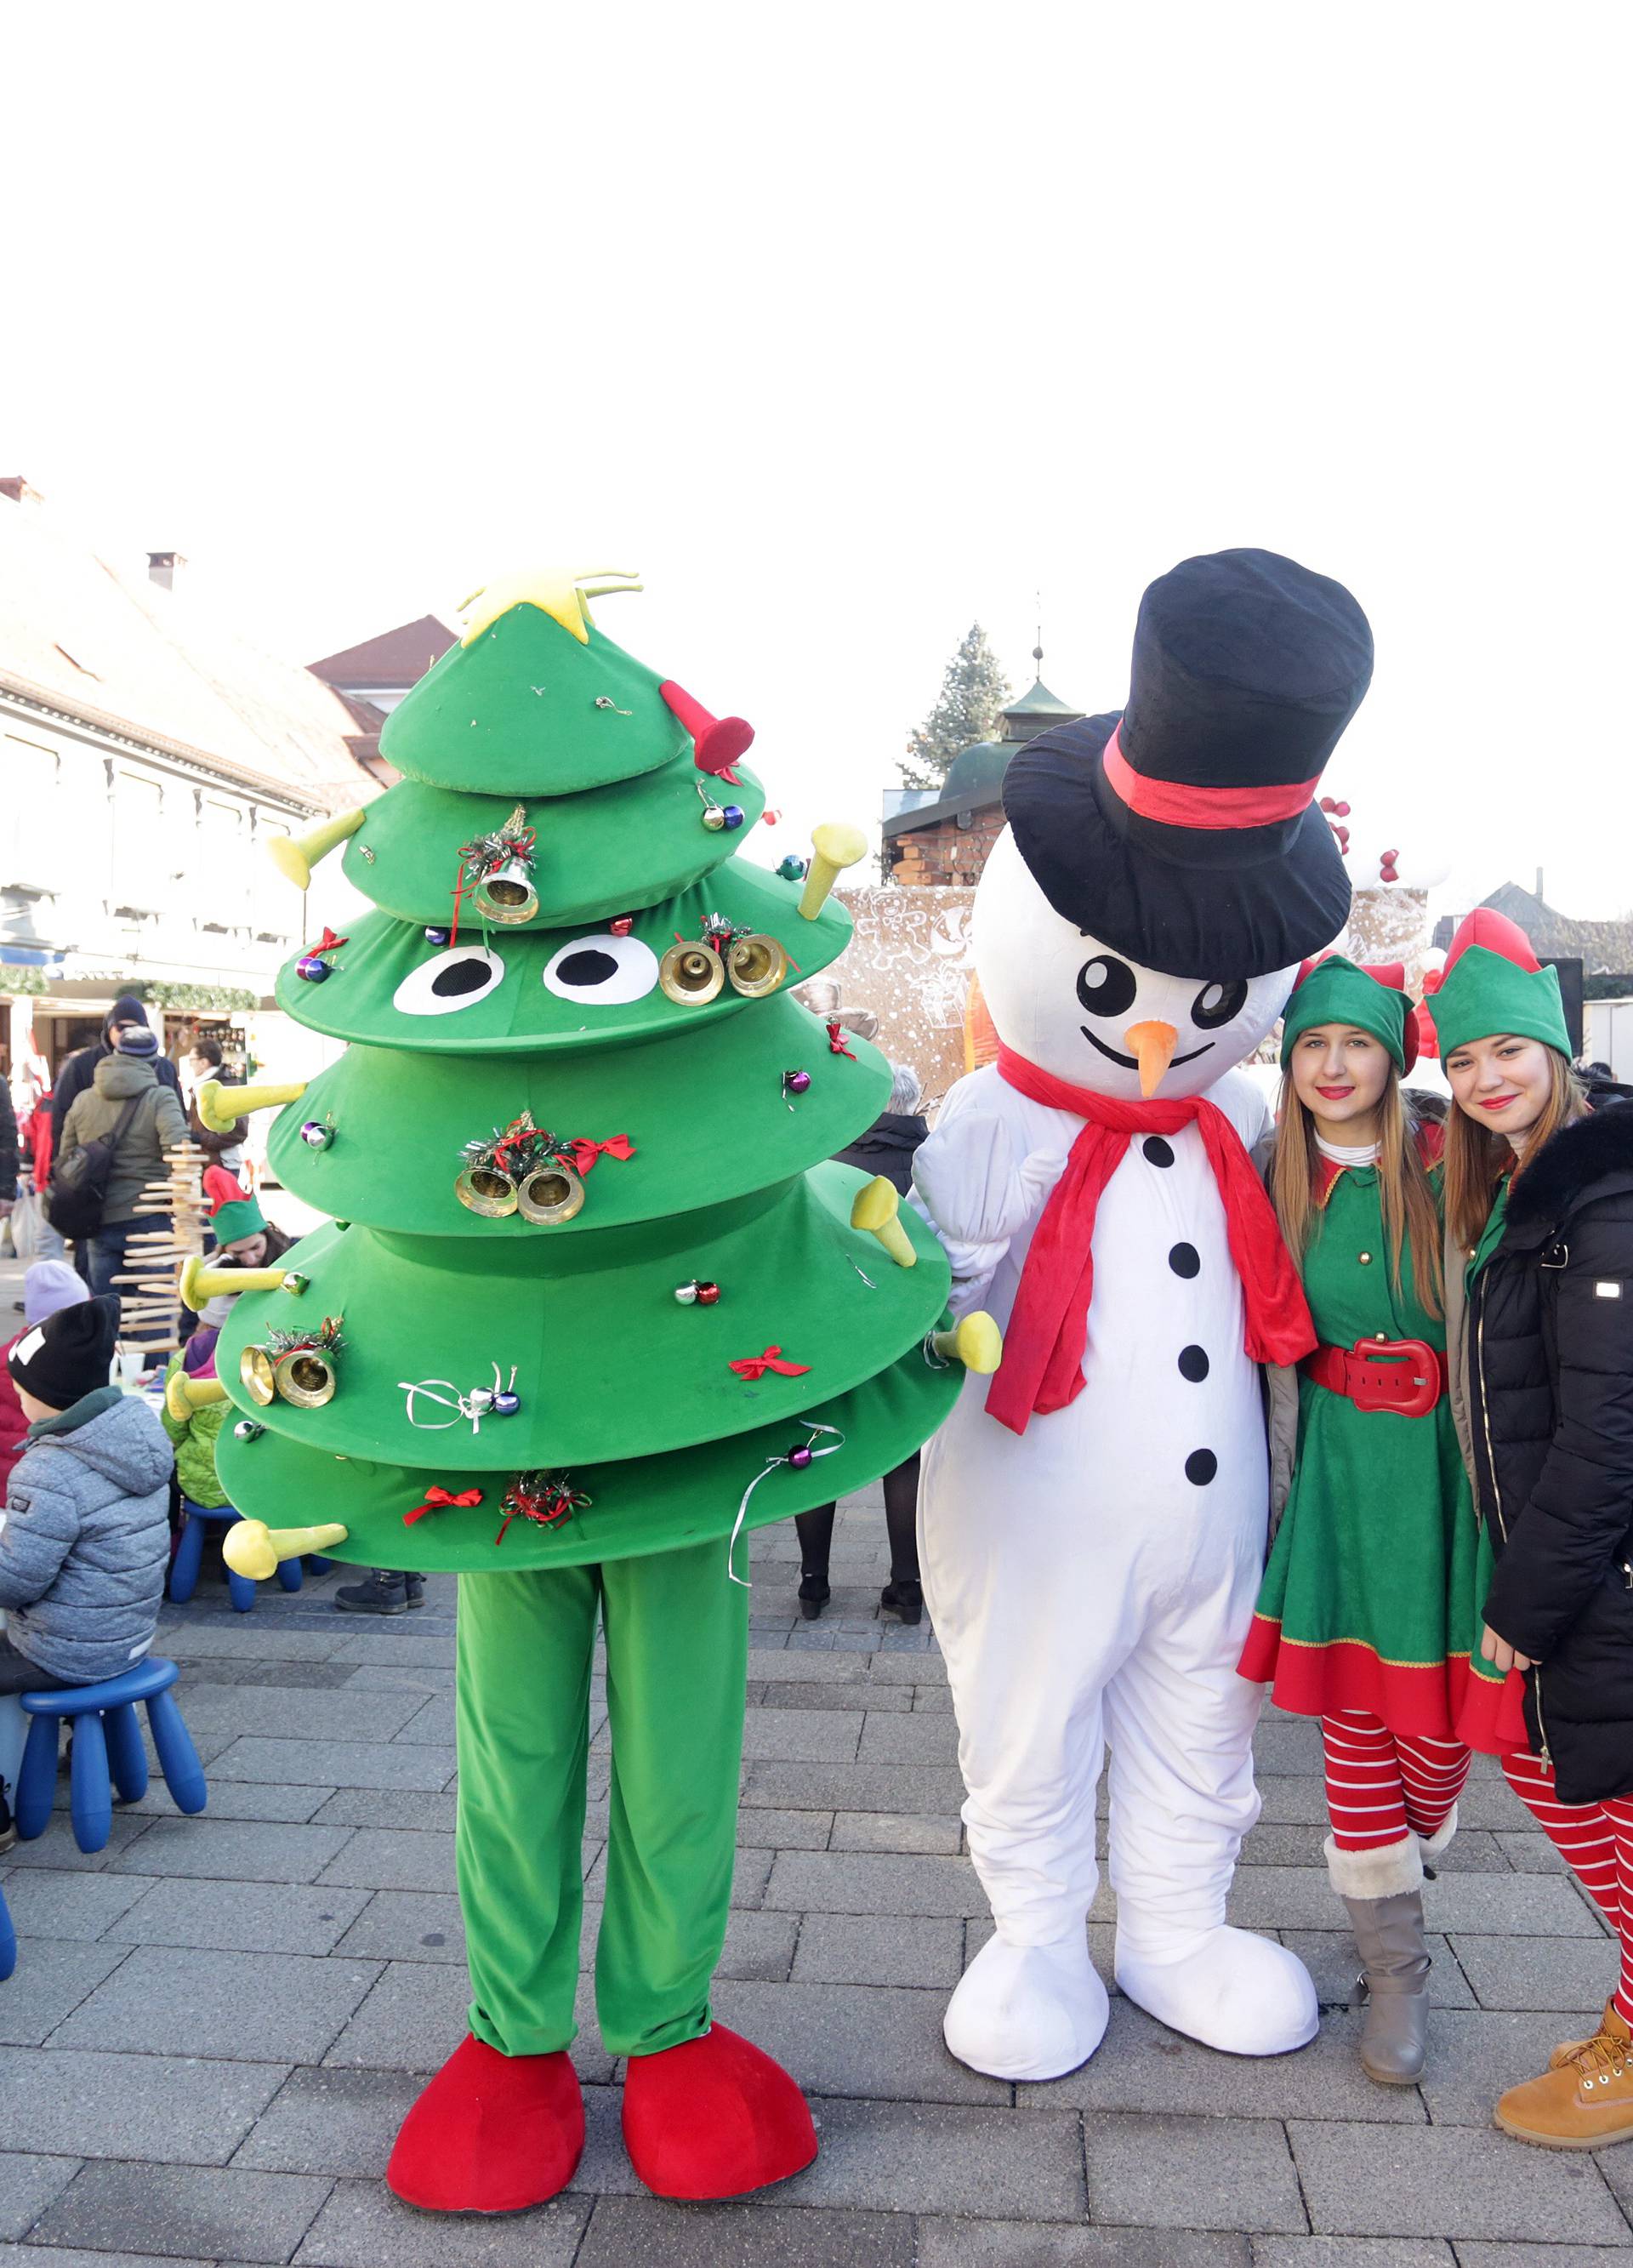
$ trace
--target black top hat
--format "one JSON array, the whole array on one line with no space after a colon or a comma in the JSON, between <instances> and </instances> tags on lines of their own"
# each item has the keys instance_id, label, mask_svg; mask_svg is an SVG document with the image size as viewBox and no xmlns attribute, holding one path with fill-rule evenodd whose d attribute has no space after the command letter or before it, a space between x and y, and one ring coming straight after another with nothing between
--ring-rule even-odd
<instances>
[{"instance_id":1,"label":"black top hat","mask_svg":"<svg viewBox=\"0 0 1633 2268\"><path fill-rule=\"evenodd\" d=\"M1187 559L1146 589L1136 622L1128 708L1059 726L1029 742L1011 761L1003 788L1005 811L1025 863L1058 914L1144 966L1180 976L1249 977L1293 964L1332 941L1350 912L1350 887L1333 833L1314 804L1323 767L1366 690L1373 667L1371 630L1360 607L1342 585L1269 551L1236 549Z\"/></svg>"}]
</instances>

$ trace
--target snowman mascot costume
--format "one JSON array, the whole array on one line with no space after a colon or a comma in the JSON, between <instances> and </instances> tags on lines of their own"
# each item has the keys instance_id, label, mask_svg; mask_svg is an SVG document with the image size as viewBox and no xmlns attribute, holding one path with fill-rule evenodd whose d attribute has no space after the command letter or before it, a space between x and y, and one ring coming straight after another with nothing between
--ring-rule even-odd
<instances>
[{"instance_id":1,"label":"snowman mascot costume","mask_svg":"<svg viewBox=\"0 0 1633 2268\"><path fill-rule=\"evenodd\" d=\"M997 1925L946 2010L946 2044L967 2066L1004 2079L1044 2080L1077 2067L1099 2046L1109 2013L1084 1926L1097 1887L1095 1793L1109 1742L1109 1875L1117 1896L1115 1977L1124 1993L1166 2023L1217 2049L1262 2056L1298 2049L1318 2028L1314 1988L1291 1951L1224 1923L1237 1850L1258 1813L1250 1746L1262 1693L1235 1673L1262 1570L1268 1514L1267 1441L1258 1364L1295 1362L1316 1343L1300 1287L1247 1151L1269 1123L1268 1105L1239 1065L1280 1015L1301 958L1330 943L1347 920L1350 891L1331 830L1313 803L1323 766L1370 681L1372 644L1365 615L1342 586L1275 554L1242 549L1184 561L1145 592L1137 622L1128 708L1048 731L1013 758L1004 785L1006 818L975 899L973 951L1001 1056L956 1086L914 1168L919 1197L952 1255L959 1307L987 1307L1005 1327L1004 1363L993 1379L973 1376L925 1454L921 1496L922 1573L957 1709L970 1848Z\"/></svg>"}]
</instances>

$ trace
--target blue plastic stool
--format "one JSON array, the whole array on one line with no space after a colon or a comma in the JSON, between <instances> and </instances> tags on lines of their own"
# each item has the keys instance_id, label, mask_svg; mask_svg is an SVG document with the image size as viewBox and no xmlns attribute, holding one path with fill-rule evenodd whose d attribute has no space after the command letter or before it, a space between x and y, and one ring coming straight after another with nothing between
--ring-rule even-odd
<instances>
[{"instance_id":1,"label":"blue plastic stool","mask_svg":"<svg viewBox=\"0 0 1633 2268\"><path fill-rule=\"evenodd\" d=\"M18 1697L31 1722L18 1779L15 1822L19 1838L33 1839L43 1834L51 1816L57 1776L58 1728L64 1717L74 1720L70 1808L73 1835L81 1852L91 1853L106 1847L111 1835L114 1785L125 1802L135 1801L145 1793L150 1778L135 1704L145 1701L153 1741L165 1781L180 1811L195 1815L206 1808L207 1786L198 1755L171 1691L180 1675L174 1661L151 1658L126 1674L101 1683L28 1691Z\"/></svg>"},{"instance_id":2,"label":"blue plastic stool","mask_svg":"<svg viewBox=\"0 0 1633 2268\"><path fill-rule=\"evenodd\" d=\"M167 1594L173 1603L185 1603L194 1595L200 1571L203 1544L209 1526L226 1528L241 1518L237 1509L230 1505L214 1508L202 1507L184 1496L181 1502L185 1522L172 1568ZM224 1568L232 1606L236 1611L249 1612L254 1606L258 1585L253 1580L228 1568ZM302 1589L303 1577L299 1558L279 1563L276 1576L286 1593Z\"/></svg>"},{"instance_id":3,"label":"blue plastic stool","mask_svg":"<svg viewBox=\"0 0 1633 2268\"><path fill-rule=\"evenodd\" d=\"M14 1930L2 1889L0 1890L0 1982L6 1980L13 1973L16 1965L17 1942Z\"/></svg>"}]
</instances>

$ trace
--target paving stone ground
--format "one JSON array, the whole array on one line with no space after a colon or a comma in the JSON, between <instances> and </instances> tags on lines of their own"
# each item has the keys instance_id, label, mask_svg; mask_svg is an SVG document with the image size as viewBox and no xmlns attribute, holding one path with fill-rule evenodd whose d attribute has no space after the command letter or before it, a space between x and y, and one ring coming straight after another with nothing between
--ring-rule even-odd
<instances>
[{"instance_id":1,"label":"paving stone ground","mask_svg":"<svg viewBox=\"0 0 1633 2268\"><path fill-rule=\"evenodd\" d=\"M63 1817L0 1865L22 1947L17 1975L0 1989L0 2249L31 2268L140 2260L296 2263L302 2268L455 2268L465 2263L655 2268L1570 2268L1633 2259L1633 2147L1599 2157L1527 2150L1490 2127L1491 2099L1596 2013L1613 1972L1603 1926L1494 1771L1478 1766L1460 1839L1427 1896L1437 1962L1433 2055L1420 2088L1379 2089L1356 2065L1351 1955L1320 1857L1324 1824L1314 1727L1268 1713L1257 1743L1265 1810L1237 1876L1235 1918L1278 1935L1311 1964L1326 2005L1321 2036L1297 2058L1241 2063L1194 2046L1115 1998L1107 2041L1086 2068L1051 2086L1017 2088L972 2074L947 2056L938 2029L946 1994L990 1927L962 1842L953 1718L932 1632L879 1620L883 1518L874 1491L841 1508L828 1615L798 1621L792 1527L755 1537L753 1645L735 1904L716 2002L720 2016L783 2058L811 2095L823 2147L813 2169L762 2198L720 2208L666 2206L637 2190L618 2141L619 2066L600 2049L587 1977L576 2054L589 2101L589 2145L573 2191L547 2210L506 2220L433 2220L395 2205L379 2178L397 2124L421 2083L461 2036L466 1990L452 1860L452 1580L434 1579L423 1611L382 1623L340 1616L329 1602L341 1572L235 1616L213 1571L188 1608L166 1610L158 1645L184 1666L180 1699L210 1773L208 1813L180 1819L161 1787L119 1815L107 1852L82 1857ZM599 1697L585 1839L587 1967L599 1913L609 1752ZM1103 1892L1089 1934L1109 1982L1113 1906Z\"/></svg>"}]
</instances>

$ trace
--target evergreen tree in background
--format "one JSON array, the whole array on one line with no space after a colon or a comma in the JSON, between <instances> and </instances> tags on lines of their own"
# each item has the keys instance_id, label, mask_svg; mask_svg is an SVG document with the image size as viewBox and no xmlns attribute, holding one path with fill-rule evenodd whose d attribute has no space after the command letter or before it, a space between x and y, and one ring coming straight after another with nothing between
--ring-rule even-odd
<instances>
[{"instance_id":1,"label":"evergreen tree in background","mask_svg":"<svg viewBox=\"0 0 1633 2268\"><path fill-rule=\"evenodd\" d=\"M904 785L916 789L941 787L954 756L971 744L997 738L1002 710L1011 688L979 622L972 625L946 668L938 699L923 723L908 735L907 761L900 766Z\"/></svg>"}]
</instances>

